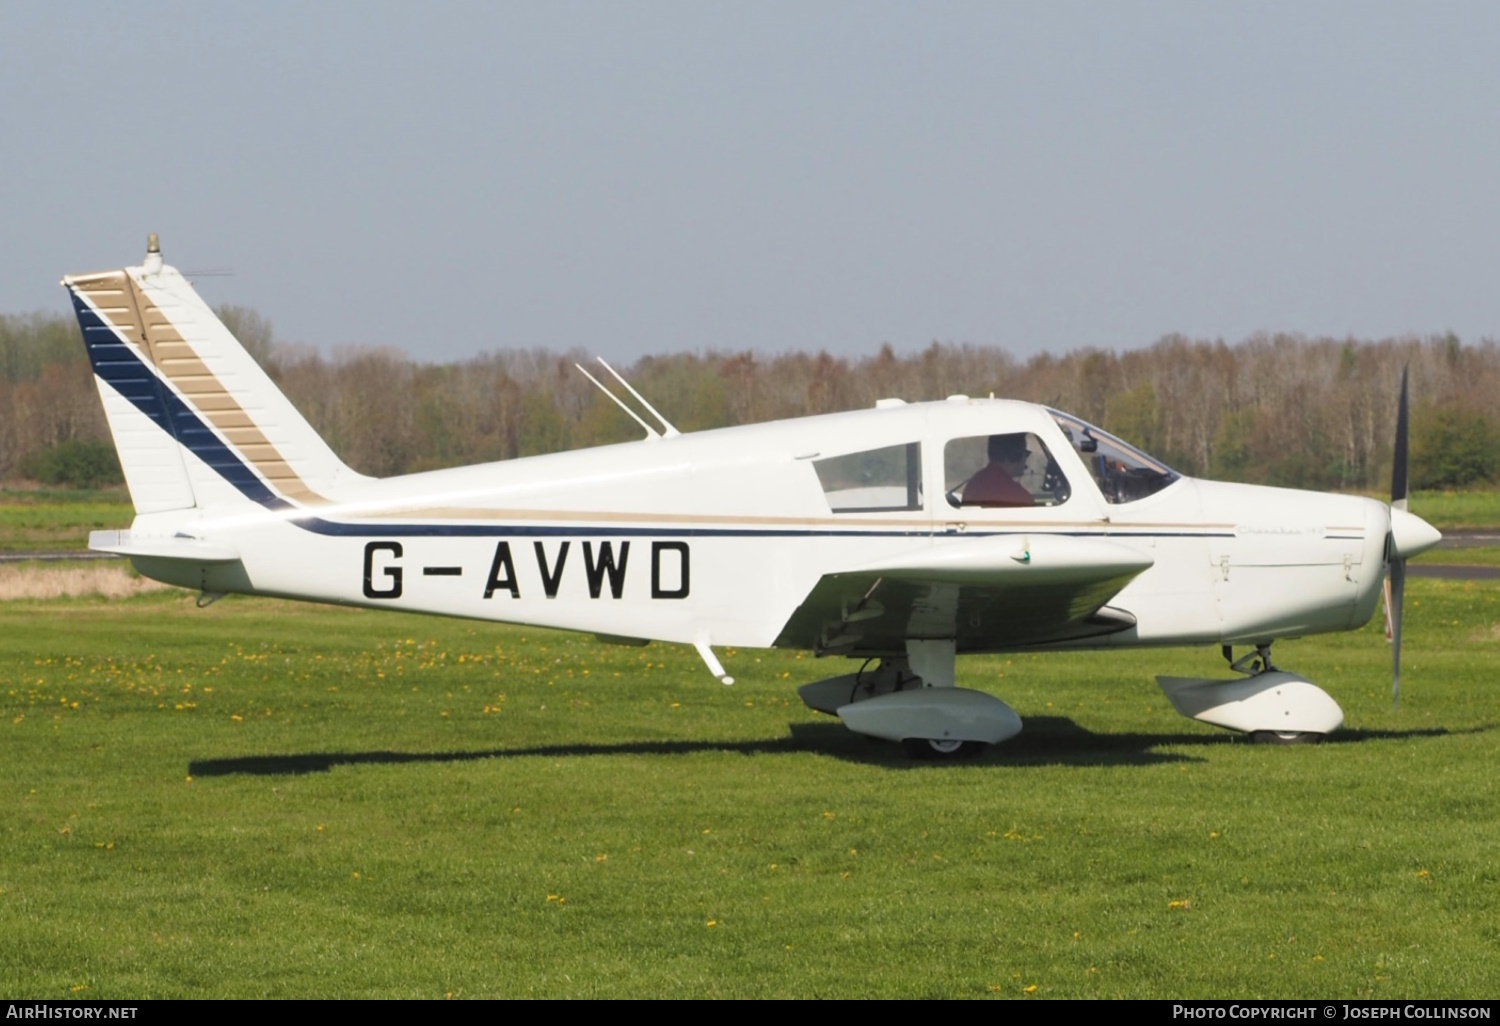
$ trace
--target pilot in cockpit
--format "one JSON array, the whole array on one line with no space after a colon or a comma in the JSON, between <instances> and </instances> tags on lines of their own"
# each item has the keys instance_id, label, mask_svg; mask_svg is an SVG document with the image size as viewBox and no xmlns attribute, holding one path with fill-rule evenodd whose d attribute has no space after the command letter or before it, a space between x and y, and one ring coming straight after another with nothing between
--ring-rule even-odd
<instances>
[{"instance_id":1,"label":"pilot in cockpit","mask_svg":"<svg viewBox=\"0 0 1500 1026\"><path fill-rule=\"evenodd\" d=\"M1026 471L1030 454L1027 433L994 434L989 437L987 448L989 463L978 471L961 486L960 501L963 506L997 507L1028 507L1036 505L1031 492L1019 482Z\"/></svg>"}]
</instances>

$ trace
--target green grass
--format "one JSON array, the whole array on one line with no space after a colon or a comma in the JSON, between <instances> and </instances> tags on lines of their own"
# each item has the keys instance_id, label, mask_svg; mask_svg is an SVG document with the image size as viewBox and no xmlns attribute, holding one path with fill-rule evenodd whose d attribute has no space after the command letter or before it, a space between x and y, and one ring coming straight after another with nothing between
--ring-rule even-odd
<instances>
[{"instance_id":1,"label":"green grass","mask_svg":"<svg viewBox=\"0 0 1500 1026\"><path fill-rule=\"evenodd\" d=\"M1375 629L1278 645L1277 660L1326 686L1345 707L1348 727L1333 743L1295 748L1256 747L1174 715L1151 675L1222 672L1213 650L977 658L960 662L961 682L1000 693L1028 722L1022 736L966 764L918 765L801 707L793 685L846 667L782 652L726 652L737 686L720 687L683 647L607 648L581 636L234 598L200 611L177 593L117 601L62 601L0 604L0 809L0 992L9 997L360 996L916 996L1033 997L1486 997L1500 988L1500 871L1495 862L1500 586L1414 579L1409 585L1403 706L1391 710L1387 648Z\"/></svg>"},{"instance_id":2,"label":"green grass","mask_svg":"<svg viewBox=\"0 0 1500 1026\"><path fill-rule=\"evenodd\" d=\"M134 514L128 495L123 489L91 491L7 488L0 488L0 552L21 552L86 550L90 530L129 527Z\"/></svg>"},{"instance_id":3,"label":"green grass","mask_svg":"<svg viewBox=\"0 0 1500 1026\"><path fill-rule=\"evenodd\" d=\"M1472 547L1441 547L1430 550L1413 559L1414 563L1451 565L1500 566L1500 546L1476 546Z\"/></svg>"},{"instance_id":4,"label":"green grass","mask_svg":"<svg viewBox=\"0 0 1500 1026\"><path fill-rule=\"evenodd\" d=\"M1440 530L1460 528L1479 528L1500 526L1500 487L1491 487L1486 489L1465 491L1416 491L1411 497L1409 506L1412 512L1422 517Z\"/></svg>"}]
</instances>

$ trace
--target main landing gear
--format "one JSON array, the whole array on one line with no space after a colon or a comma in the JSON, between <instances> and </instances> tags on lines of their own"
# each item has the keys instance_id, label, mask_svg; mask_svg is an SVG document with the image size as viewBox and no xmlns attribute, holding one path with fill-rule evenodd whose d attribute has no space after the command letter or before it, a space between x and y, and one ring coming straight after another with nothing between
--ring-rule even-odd
<instances>
[{"instance_id":1,"label":"main landing gear","mask_svg":"<svg viewBox=\"0 0 1500 1026\"><path fill-rule=\"evenodd\" d=\"M1184 716L1249 735L1254 742L1285 745L1315 742L1341 726L1344 712L1328 694L1308 680L1274 667L1270 653L1271 643L1258 643L1253 651L1235 660L1231 645L1223 645L1223 654L1232 669L1247 676L1233 680L1157 677L1157 681L1176 710Z\"/></svg>"},{"instance_id":2,"label":"main landing gear","mask_svg":"<svg viewBox=\"0 0 1500 1026\"><path fill-rule=\"evenodd\" d=\"M800 687L798 693L808 707L839 717L853 732L900 743L911 757L926 760L950 760L972 755L1021 732L1021 719L1008 705L991 695L954 685L955 647L952 640L908 640L906 654L869 660L859 672L820 680ZM1156 680L1181 715L1248 735L1256 743L1287 745L1315 742L1343 725L1343 711L1327 693L1306 679L1277 668L1271 660L1271 643L1260 643L1236 660L1228 644L1222 650L1231 668L1244 676L1232 680L1160 676Z\"/></svg>"},{"instance_id":3,"label":"main landing gear","mask_svg":"<svg viewBox=\"0 0 1500 1026\"><path fill-rule=\"evenodd\" d=\"M1021 730L1021 719L1007 704L988 694L955 686L955 642L940 640L908 640L906 655L882 657L872 670L869 663L859 672L818 681L799 688L799 695L810 708L837 716L854 732L901 743L911 757L929 760L949 760L975 754L988 746L1015 736Z\"/></svg>"},{"instance_id":4,"label":"main landing gear","mask_svg":"<svg viewBox=\"0 0 1500 1026\"><path fill-rule=\"evenodd\" d=\"M976 756L989 746L985 742L907 738L901 743L908 756L914 759L930 761L944 761Z\"/></svg>"}]
</instances>

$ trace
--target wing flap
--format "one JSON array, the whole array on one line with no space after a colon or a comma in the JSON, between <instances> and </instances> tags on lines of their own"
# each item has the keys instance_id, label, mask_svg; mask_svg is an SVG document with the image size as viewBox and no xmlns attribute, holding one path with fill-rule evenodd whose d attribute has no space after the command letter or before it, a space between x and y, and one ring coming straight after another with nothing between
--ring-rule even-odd
<instances>
[{"instance_id":1,"label":"wing flap","mask_svg":"<svg viewBox=\"0 0 1500 1026\"><path fill-rule=\"evenodd\" d=\"M892 579L982 584L1010 584L1027 585L1086 582L1112 579L1123 573L1134 576L1155 564L1153 559L1135 549L1103 539L1056 535L1021 535L985 537L950 541L860 567L855 573L876 574Z\"/></svg>"},{"instance_id":2,"label":"wing flap","mask_svg":"<svg viewBox=\"0 0 1500 1026\"><path fill-rule=\"evenodd\" d=\"M1127 611L1105 607L1109 600L1154 562L1150 557L1127 546L1103 539L1048 535L979 538L948 541L848 571L822 577L787 622L775 644L782 647L810 648L827 654L876 655L904 652L907 639L955 639L959 652L995 651L1077 640L1127 629L1135 620Z\"/></svg>"}]
</instances>

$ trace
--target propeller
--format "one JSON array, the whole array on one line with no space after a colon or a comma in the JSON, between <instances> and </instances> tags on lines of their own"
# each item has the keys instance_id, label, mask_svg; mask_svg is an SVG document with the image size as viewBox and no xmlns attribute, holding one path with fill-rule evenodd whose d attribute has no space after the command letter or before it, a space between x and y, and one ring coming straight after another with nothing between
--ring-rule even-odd
<instances>
[{"instance_id":1,"label":"propeller","mask_svg":"<svg viewBox=\"0 0 1500 1026\"><path fill-rule=\"evenodd\" d=\"M1392 648L1393 670L1393 709L1399 708L1401 638L1406 562L1395 544L1395 529L1396 511L1408 512L1408 482L1409 416L1408 401L1408 368L1403 368L1395 441L1391 493L1392 527L1390 553L1388 610Z\"/></svg>"},{"instance_id":2,"label":"propeller","mask_svg":"<svg viewBox=\"0 0 1500 1026\"><path fill-rule=\"evenodd\" d=\"M1393 655L1393 707L1399 708L1402 613L1407 559L1431 548L1441 541L1441 534L1428 523L1408 511L1408 428L1409 422L1408 375L1404 368L1397 422L1387 543L1388 576L1386 582L1386 608Z\"/></svg>"}]
</instances>

